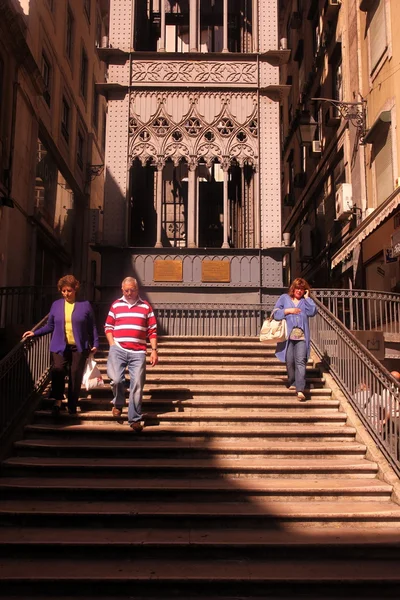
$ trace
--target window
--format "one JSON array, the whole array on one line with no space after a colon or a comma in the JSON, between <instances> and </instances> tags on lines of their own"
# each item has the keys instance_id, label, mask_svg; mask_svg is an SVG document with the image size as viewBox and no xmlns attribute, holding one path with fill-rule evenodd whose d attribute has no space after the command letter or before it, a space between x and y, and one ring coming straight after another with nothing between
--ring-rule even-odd
<instances>
[{"instance_id":1,"label":"window","mask_svg":"<svg viewBox=\"0 0 400 600\"><path fill-rule=\"evenodd\" d=\"M393 191L394 183L393 179L392 150L392 131L389 124L382 124L377 131L373 142L372 151L372 155L374 166L375 181L376 201L377 206L384 202Z\"/></svg>"},{"instance_id":2,"label":"window","mask_svg":"<svg viewBox=\"0 0 400 600\"><path fill-rule=\"evenodd\" d=\"M92 122L93 126L96 130L98 129L99 107L99 93L97 92L95 82L93 85L93 97L92 118Z\"/></svg>"},{"instance_id":3,"label":"window","mask_svg":"<svg viewBox=\"0 0 400 600\"><path fill-rule=\"evenodd\" d=\"M386 23L385 20L385 4L383 0L378 0L375 5L375 11L371 15L371 19L369 27L370 62L370 71L373 72L384 53L387 47Z\"/></svg>"},{"instance_id":4,"label":"window","mask_svg":"<svg viewBox=\"0 0 400 600\"><path fill-rule=\"evenodd\" d=\"M89 23L90 23L90 8L91 0L84 0L84 12Z\"/></svg>"},{"instance_id":5,"label":"window","mask_svg":"<svg viewBox=\"0 0 400 600\"><path fill-rule=\"evenodd\" d=\"M1 123L2 108L3 92L3 88L4 70L4 63L0 55L0 125Z\"/></svg>"},{"instance_id":6,"label":"window","mask_svg":"<svg viewBox=\"0 0 400 600\"><path fill-rule=\"evenodd\" d=\"M3 181L4 177L4 172L2 167L3 163L3 143L1 137L2 127L1 129L2 119L3 97L4 90L3 86L4 74L4 63L0 55L0 181Z\"/></svg>"},{"instance_id":7,"label":"window","mask_svg":"<svg viewBox=\"0 0 400 600\"><path fill-rule=\"evenodd\" d=\"M51 102L51 65L49 60L44 52L42 52L42 65L41 72L44 82L45 86L45 90L43 94L46 103L50 108Z\"/></svg>"},{"instance_id":8,"label":"window","mask_svg":"<svg viewBox=\"0 0 400 600\"><path fill-rule=\"evenodd\" d=\"M82 48L81 57L81 61L80 84L80 92L83 98L86 99L87 91L88 64L88 60L86 52L84 48Z\"/></svg>"},{"instance_id":9,"label":"window","mask_svg":"<svg viewBox=\"0 0 400 600\"><path fill-rule=\"evenodd\" d=\"M77 140L77 163L81 170L83 170L84 156L84 137L83 133L79 130L78 129Z\"/></svg>"},{"instance_id":10,"label":"window","mask_svg":"<svg viewBox=\"0 0 400 600\"><path fill-rule=\"evenodd\" d=\"M73 47L74 25L74 18L69 4L67 8L66 31L66 53L69 59L72 60Z\"/></svg>"},{"instance_id":11,"label":"window","mask_svg":"<svg viewBox=\"0 0 400 600\"><path fill-rule=\"evenodd\" d=\"M61 131L64 138L67 143L69 143L70 123L70 105L64 95L62 101L61 127Z\"/></svg>"},{"instance_id":12,"label":"window","mask_svg":"<svg viewBox=\"0 0 400 600\"><path fill-rule=\"evenodd\" d=\"M97 47L101 47L102 35L102 21L101 16L99 12L97 12L96 27L96 45Z\"/></svg>"}]
</instances>

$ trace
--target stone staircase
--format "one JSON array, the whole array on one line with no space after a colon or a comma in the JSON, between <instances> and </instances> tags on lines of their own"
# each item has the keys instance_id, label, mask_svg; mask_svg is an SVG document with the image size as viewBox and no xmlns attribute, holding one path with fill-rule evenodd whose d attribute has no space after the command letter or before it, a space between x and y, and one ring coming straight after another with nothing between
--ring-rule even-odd
<instances>
[{"instance_id":1,"label":"stone staircase","mask_svg":"<svg viewBox=\"0 0 400 600\"><path fill-rule=\"evenodd\" d=\"M400 506L392 501L392 486L378 478L378 465L366 458L366 446L357 440L356 431L310 360L307 371L308 400L302 403L285 386L285 367L274 358L273 350L252 339L196 338L161 338L159 366L149 369L145 391L145 429L137 435L126 425L126 410L120 422L112 418L109 386L81 396L79 413L75 418L64 412L54 419L48 401L44 398L20 441L16 441L13 455L2 462L0 482L0 577L2 598L139 598L230 599L276 598L399 597ZM98 363L105 373L106 351L98 353Z\"/></svg>"}]
</instances>

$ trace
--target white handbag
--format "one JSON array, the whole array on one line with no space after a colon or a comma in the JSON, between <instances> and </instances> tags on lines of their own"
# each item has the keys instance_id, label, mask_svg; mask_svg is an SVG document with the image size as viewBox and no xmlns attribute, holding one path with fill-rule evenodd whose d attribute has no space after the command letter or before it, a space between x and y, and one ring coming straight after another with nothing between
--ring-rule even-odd
<instances>
[{"instance_id":1,"label":"white handbag","mask_svg":"<svg viewBox=\"0 0 400 600\"><path fill-rule=\"evenodd\" d=\"M265 343L275 343L282 342L287 340L287 326L285 318L281 320L276 320L273 318L273 314L278 309L274 309L269 317L264 321L260 331L260 342Z\"/></svg>"}]
</instances>

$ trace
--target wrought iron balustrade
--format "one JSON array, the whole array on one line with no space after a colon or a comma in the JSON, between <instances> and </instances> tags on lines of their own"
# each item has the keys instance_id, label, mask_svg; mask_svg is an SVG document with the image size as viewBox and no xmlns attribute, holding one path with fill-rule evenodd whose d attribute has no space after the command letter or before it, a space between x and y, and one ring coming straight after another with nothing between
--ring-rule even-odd
<instances>
[{"instance_id":1,"label":"wrought iron balustrade","mask_svg":"<svg viewBox=\"0 0 400 600\"><path fill-rule=\"evenodd\" d=\"M397 382L375 357L369 352L328 308L317 300L318 312L316 316L310 320L310 328L312 344L315 350L367 428L379 447L386 456L396 471L400 476L400 417L399 413L400 405L400 388Z\"/></svg>"},{"instance_id":2,"label":"wrought iron balustrade","mask_svg":"<svg viewBox=\"0 0 400 600\"><path fill-rule=\"evenodd\" d=\"M268 306L257 304L242 306L223 304L206 304L202 305L184 304L158 304L154 308L157 318L159 329L161 335L182 336L232 336L253 337L258 335L263 320L272 308L274 301Z\"/></svg>"},{"instance_id":3,"label":"wrought iron balustrade","mask_svg":"<svg viewBox=\"0 0 400 600\"><path fill-rule=\"evenodd\" d=\"M371 330L382 331L386 333L400 335L400 294L386 292L362 290L332 289L316 289L311 293L350 330Z\"/></svg>"},{"instance_id":4,"label":"wrought iron balustrade","mask_svg":"<svg viewBox=\"0 0 400 600\"><path fill-rule=\"evenodd\" d=\"M20 419L34 396L41 391L48 381L50 369L50 355L49 348L51 333L38 337L31 337L26 341L20 343L0 361L0 440L5 435L12 425ZM46 316L34 329L43 325L47 321Z\"/></svg>"},{"instance_id":5,"label":"wrought iron balustrade","mask_svg":"<svg viewBox=\"0 0 400 600\"><path fill-rule=\"evenodd\" d=\"M48 311L52 302L59 295L56 286L12 286L10 287L0 287L0 328L13 327L18 326L27 330L31 328L33 323L37 323Z\"/></svg>"}]
</instances>

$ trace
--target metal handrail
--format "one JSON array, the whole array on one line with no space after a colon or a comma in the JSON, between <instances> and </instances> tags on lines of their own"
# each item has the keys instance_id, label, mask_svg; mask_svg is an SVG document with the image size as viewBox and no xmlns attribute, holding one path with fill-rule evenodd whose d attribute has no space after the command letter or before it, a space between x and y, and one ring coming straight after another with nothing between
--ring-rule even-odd
<instances>
[{"instance_id":1,"label":"metal handrail","mask_svg":"<svg viewBox=\"0 0 400 600\"><path fill-rule=\"evenodd\" d=\"M310 327L312 346L351 404L377 444L395 470L400 476L400 418L399 414L400 388L397 381L393 378L389 372L356 338L335 315L330 312L319 300L315 299L318 309L317 315L310 320Z\"/></svg>"},{"instance_id":2,"label":"metal handrail","mask_svg":"<svg viewBox=\"0 0 400 600\"><path fill-rule=\"evenodd\" d=\"M315 289L312 293L316 297L349 329L354 330L371 330L382 331L388 334L400 335L400 294L381 291L337 289Z\"/></svg>"},{"instance_id":3,"label":"metal handrail","mask_svg":"<svg viewBox=\"0 0 400 600\"><path fill-rule=\"evenodd\" d=\"M42 336L32 337L18 343L0 362L0 441L19 420L34 396L40 392L48 382L50 370L50 355L49 348L51 333ZM47 320L47 316L34 327L33 331L43 325Z\"/></svg>"}]
</instances>

